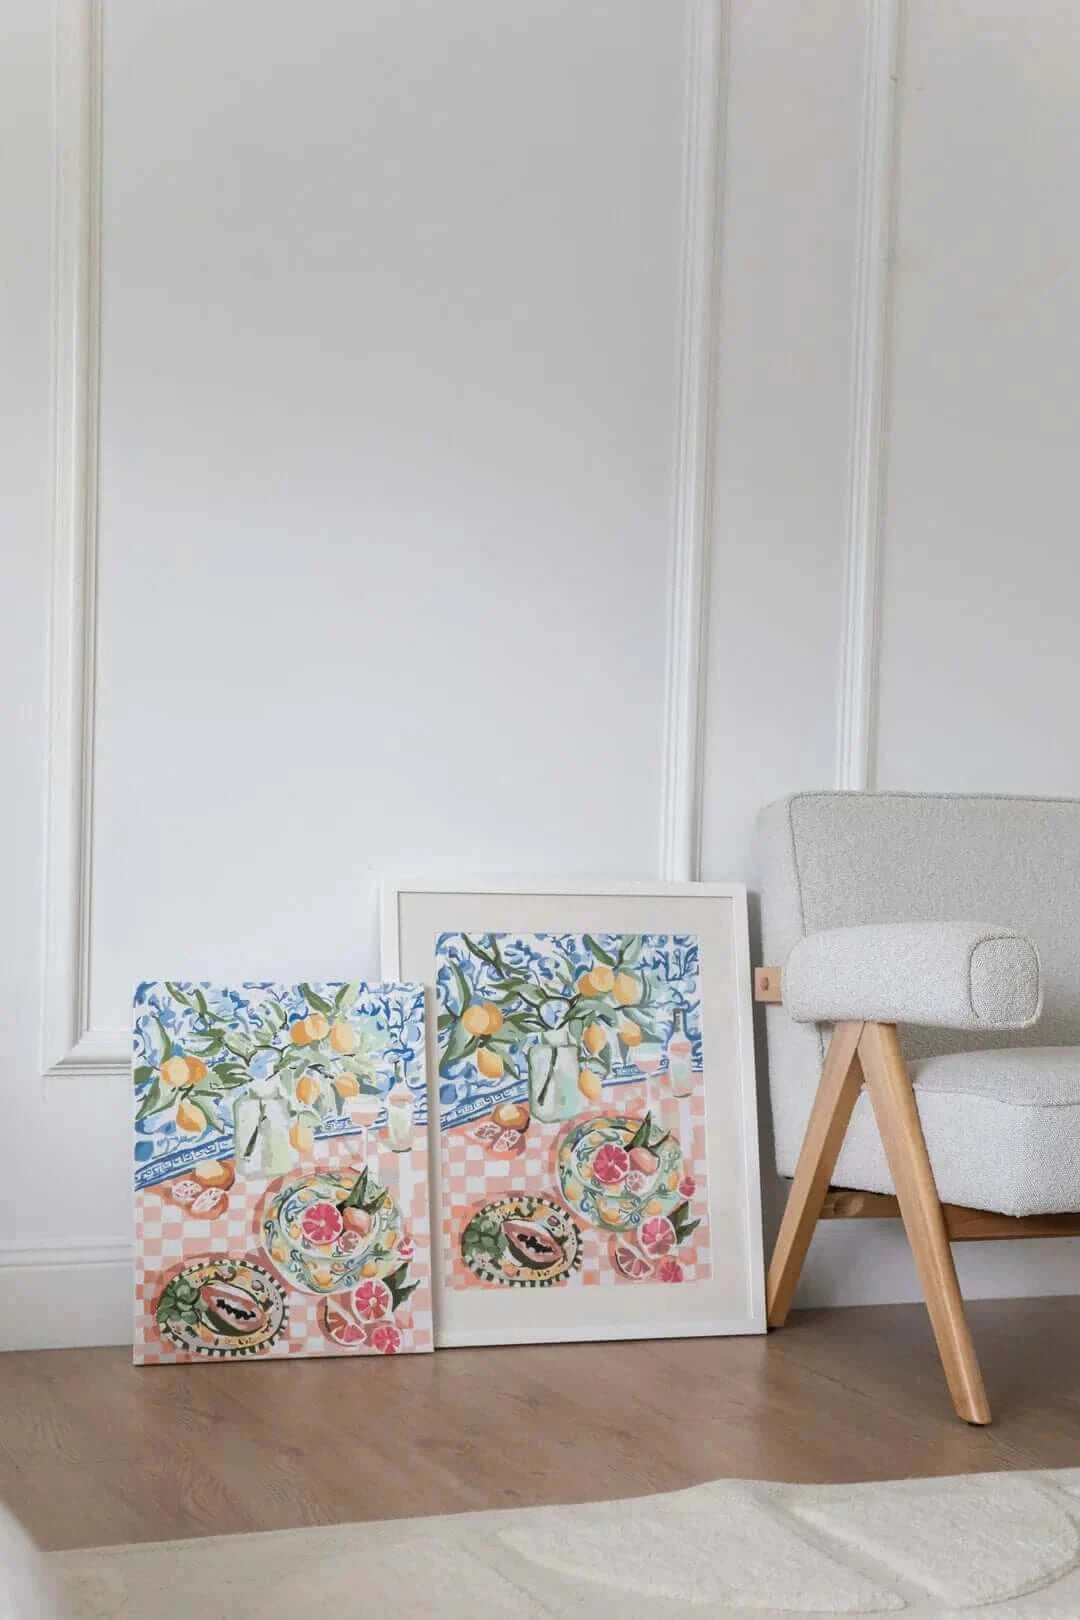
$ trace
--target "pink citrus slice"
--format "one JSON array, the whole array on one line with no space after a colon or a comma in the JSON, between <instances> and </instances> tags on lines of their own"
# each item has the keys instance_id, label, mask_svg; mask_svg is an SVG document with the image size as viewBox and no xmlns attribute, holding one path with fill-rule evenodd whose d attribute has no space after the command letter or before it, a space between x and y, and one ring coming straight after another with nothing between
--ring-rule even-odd
<instances>
[{"instance_id":1,"label":"pink citrus slice","mask_svg":"<svg viewBox=\"0 0 1080 1620\"><path fill-rule=\"evenodd\" d=\"M684 1281L684 1273L683 1268L679 1262L673 1258L667 1258L661 1261L656 1271L657 1280L663 1283L680 1283Z\"/></svg>"},{"instance_id":2,"label":"pink citrus slice","mask_svg":"<svg viewBox=\"0 0 1080 1620\"><path fill-rule=\"evenodd\" d=\"M362 1281L353 1292L352 1304L355 1315L365 1322L376 1321L390 1315L393 1309L393 1297L387 1284L380 1279L375 1278Z\"/></svg>"},{"instance_id":3,"label":"pink citrus slice","mask_svg":"<svg viewBox=\"0 0 1080 1620\"><path fill-rule=\"evenodd\" d=\"M333 1244L341 1234L343 1227L342 1216L335 1205L327 1201L320 1201L310 1205L300 1217L300 1226L303 1236L308 1243L317 1246Z\"/></svg>"},{"instance_id":4,"label":"pink citrus slice","mask_svg":"<svg viewBox=\"0 0 1080 1620\"><path fill-rule=\"evenodd\" d=\"M678 1191L682 1197L688 1199L692 1197L696 1191L696 1181L692 1176L688 1175L683 1177L679 1184Z\"/></svg>"},{"instance_id":5,"label":"pink citrus slice","mask_svg":"<svg viewBox=\"0 0 1080 1620\"><path fill-rule=\"evenodd\" d=\"M612 1239L611 1252L614 1263L621 1274L631 1280L643 1280L653 1276L654 1266L629 1242Z\"/></svg>"},{"instance_id":6,"label":"pink citrus slice","mask_svg":"<svg viewBox=\"0 0 1080 1620\"><path fill-rule=\"evenodd\" d=\"M367 1335L366 1330L352 1320L326 1300L322 1305L320 1312L320 1324L325 1335L338 1345L349 1348L357 1348L366 1343Z\"/></svg>"},{"instance_id":7,"label":"pink citrus slice","mask_svg":"<svg viewBox=\"0 0 1080 1620\"><path fill-rule=\"evenodd\" d=\"M673 1225L666 1217L659 1215L645 1220L640 1227L638 1239L641 1248L647 1256L654 1259L664 1255L676 1244L676 1234Z\"/></svg>"},{"instance_id":8,"label":"pink citrus slice","mask_svg":"<svg viewBox=\"0 0 1080 1620\"><path fill-rule=\"evenodd\" d=\"M383 1323L371 1330L369 1341L372 1348L380 1354L396 1354L402 1349L402 1336L399 1330L391 1324Z\"/></svg>"},{"instance_id":9,"label":"pink citrus slice","mask_svg":"<svg viewBox=\"0 0 1080 1620\"><path fill-rule=\"evenodd\" d=\"M607 1188L619 1185L625 1181L630 1170L630 1160L626 1150L614 1143L606 1143L598 1149L592 1161L592 1172L595 1179Z\"/></svg>"}]
</instances>

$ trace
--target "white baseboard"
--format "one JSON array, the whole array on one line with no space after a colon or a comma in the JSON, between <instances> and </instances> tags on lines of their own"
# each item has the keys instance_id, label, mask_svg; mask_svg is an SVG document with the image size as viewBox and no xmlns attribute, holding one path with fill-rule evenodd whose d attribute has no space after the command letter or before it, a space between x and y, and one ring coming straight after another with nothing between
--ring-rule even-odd
<instances>
[{"instance_id":1,"label":"white baseboard","mask_svg":"<svg viewBox=\"0 0 1080 1620\"><path fill-rule=\"evenodd\" d=\"M0 1351L131 1344L133 1335L133 1249L129 1239L104 1239L80 1244L49 1247L12 1243L0 1244Z\"/></svg>"},{"instance_id":2,"label":"white baseboard","mask_svg":"<svg viewBox=\"0 0 1080 1620\"><path fill-rule=\"evenodd\" d=\"M815 1234L795 1301L795 1307L844 1307L853 1305L916 1302L923 1299L905 1235L898 1220L844 1220L825 1222ZM1080 1293L1080 1238L1051 1238L1004 1241L961 1242L953 1246L961 1289L966 1300L1069 1295Z\"/></svg>"},{"instance_id":3,"label":"white baseboard","mask_svg":"<svg viewBox=\"0 0 1080 1620\"><path fill-rule=\"evenodd\" d=\"M132 1344L133 1292L133 1249L129 1239L101 1239L80 1244L49 1247L0 1243L0 1351ZM826 1307L918 1301L922 1298L904 1236L897 1222L830 1222L815 1236L795 1305ZM955 1249L962 1288L967 1299L1076 1294L1080 1239L1048 1239L1017 1242L958 1244Z\"/></svg>"}]
</instances>

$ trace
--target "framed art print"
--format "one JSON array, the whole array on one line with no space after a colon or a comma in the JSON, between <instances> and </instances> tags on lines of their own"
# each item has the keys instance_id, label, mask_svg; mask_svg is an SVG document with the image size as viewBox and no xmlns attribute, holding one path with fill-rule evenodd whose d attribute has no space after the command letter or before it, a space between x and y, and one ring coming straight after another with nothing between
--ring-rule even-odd
<instances>
[{"instance_id":1,"label":"framed art print","mask_svg":"<svg viewBox=\"0 0 1080 1620\"><path fill-rule=\"evenodd\" d=\"M746 898L742 885L661 883L617 886L415 883L386 884L383 894L383 972L430 985L427 1022L435 1344L453 1345L764 1332L763 1272Z\"/></svg>"},{"instance_id":2,"label":"framed art print","mask_svg":"<svg viewBox=\"0 0 1080 1620\"><path fill-rule=\"evenodd\" d=\"M141 1364L328 1355L381 1355L433 1349L428 1188L423 988L419 984L147 982L138 985L134 1008L134 1171L136 1238L135 1362Z\"/></svg>"}]
</instances>

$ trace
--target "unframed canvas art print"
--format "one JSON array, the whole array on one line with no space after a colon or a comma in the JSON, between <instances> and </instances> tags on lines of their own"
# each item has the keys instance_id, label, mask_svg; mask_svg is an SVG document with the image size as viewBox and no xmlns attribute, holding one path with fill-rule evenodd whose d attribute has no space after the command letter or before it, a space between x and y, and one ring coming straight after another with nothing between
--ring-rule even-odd
<instances>
[{"instance_id":1,"label":"unframed canvas art print","mask_svg":"<svg viewBox=\"0 0 1080 1620\"><path fill-rule=\"evenodd\" d=\"M443 934L436 945L444 1287L454 1290L674 1285L703 1282L711 1276L698 941L690 934Z\"/></svg>"},{"instance_id":2,"label":"unframed canvas art print","mask_svg":"<svg viewBox=\"0 0 1080 1620\"><path fill-rule=\"evenodd\" d=\"M428 1351L433 1347L428 1200L423 990L419 985L249 983L226 988L203 983L145 982L136 991L134 1014L136 1269L135 1362L156 1363L241 1358Z\"/></svg>"}]
</instances>

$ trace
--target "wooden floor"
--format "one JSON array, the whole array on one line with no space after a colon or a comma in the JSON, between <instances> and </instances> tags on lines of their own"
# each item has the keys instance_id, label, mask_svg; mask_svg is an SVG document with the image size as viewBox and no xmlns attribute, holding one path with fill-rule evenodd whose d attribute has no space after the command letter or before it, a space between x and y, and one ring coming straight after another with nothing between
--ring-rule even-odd
<instances>
[{"instance_id":1,"label":"wooden floor","mask_svg":"<svg viewBox=\"0 0 1080 1620\"><path fill-rule=\"evenodd\" d=\"M968 1428L951 1415L923 1308L903 1305L794 1314L788 1328L765 1339L670 1341L453 1351L394 1360L132 1369L126 1350L53 1351L0 1355L0 1493L46 1547L55 1548L649 1493L725 1476L838 1481L1080 1464L1080 1298L975 1303L969 1308L997 1421L988 1431Z\"/></svg>"}]
</instances>

